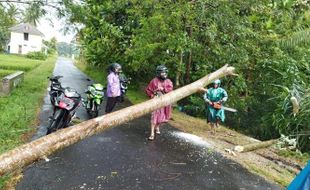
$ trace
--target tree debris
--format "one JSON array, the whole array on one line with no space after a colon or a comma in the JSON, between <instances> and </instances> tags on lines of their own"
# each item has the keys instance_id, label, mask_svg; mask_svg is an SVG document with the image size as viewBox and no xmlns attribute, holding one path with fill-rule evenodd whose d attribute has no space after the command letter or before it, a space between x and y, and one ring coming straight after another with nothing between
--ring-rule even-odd
<instances>
[{"instance_id":1,"label":"tree debris","mask_svg":"<svg viewBox=\"0 0 310 190\"><path fill-rule=\"evenodd\" d=\"M127 122L147 114L162 107L169 105L197 92L202 87L206 86L216 79L220 78L227 75L234 75L234 67L229 67L226 64L225 66L214 72L190 84L166 94L158 98L153 99L105 115L83 122L71 127L59 130L49 135L40 138L36 140L18 147L1 155L0 156L0 176L28 165L41 158L61 149L69 146L81 140L96 134L110 128Z\"/></svg>"}]
</instances>

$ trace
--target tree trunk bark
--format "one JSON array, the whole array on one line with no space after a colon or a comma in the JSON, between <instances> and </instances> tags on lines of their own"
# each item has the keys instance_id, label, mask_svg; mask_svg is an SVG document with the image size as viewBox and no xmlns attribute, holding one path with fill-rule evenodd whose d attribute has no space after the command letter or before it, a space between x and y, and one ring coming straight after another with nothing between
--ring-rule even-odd
<instances>
[{"instance_id":1,"label":"tree trunk bark","mask_svg":"<svg viewBox=\"0 0 310 190\"><path fill-rule=\"evenodd\" d=\"M183 87L166 94L158 98L155 98L142 103L138 104L89 120L68 128L56 131L56 132L38 139L29 143L20 146L12 150L0 155L0 176L28 165L39 159L51 154L56 151L69 146L81 140L110 128L121 124L142 116L160 108L171 104L196 92L216 79L228 75L234 75L234 68L226 65L224 67L200 79L195 82Z\"/></svg>"},{"instance_id":2,"label":"tree trunk bark","mask_svg":"<svg viewBox=\"0 0 310 190\"><path fill-rule=\"evenodd\" d=\"M240 152L246 152L258 149L263 148L270 146L276 142L278 140L268 140L270 141L266 141L254 143L241 146L236 146L234 149L235 151Z\"/></svg>"},{"instance_id":3,"label":"tree trunk bark","mask_svg":"<svg viewBox=\"0 0 310 190\"><path fill-rule=\"evenodd\" d=\"M192 50L189 50L188 60L186 66L186 84L189 84L190 82L190 75L192 64ZM192 36L192 26L189 26L189 27L187 32L190 39Z\"/></svg>"},{"instance_id":4,"label":"tree trunk bark","mask_svg":"<svg viewBox=\"0 0 310 190\"><path fill-rule=\"evenodd\" d=\"M183 51L181 51L180 54L180 60L177 66L176 77L175 87L177 88L180 87L181 72L183 63Z\"/></svg>"}]
</instances>

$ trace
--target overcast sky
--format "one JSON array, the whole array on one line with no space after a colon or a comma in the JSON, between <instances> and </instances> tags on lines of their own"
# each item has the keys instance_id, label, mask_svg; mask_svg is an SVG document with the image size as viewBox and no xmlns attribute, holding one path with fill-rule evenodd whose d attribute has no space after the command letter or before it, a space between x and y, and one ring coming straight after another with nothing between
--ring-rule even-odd
<instances>
[{"instance_id":1,"label":"overcast sky","mask_svg":"<svg viewBox=\"0 0 310 190\"><path fill-rule=\"evenodd\" d=\"M56 37L57 41L60 42L67 42L69 43L72 39L74 35L75 34L68 34L65 36L61 31L61 30L64 26L64 21L57 18L53 15L49 14L42 18L41 18L37 27L45 36L44 40L49 40L53 37ZM52 23L48 20L49 18L52 22ZM52 24L53 22L53 26Z\"/></svg>"}]
</instances>

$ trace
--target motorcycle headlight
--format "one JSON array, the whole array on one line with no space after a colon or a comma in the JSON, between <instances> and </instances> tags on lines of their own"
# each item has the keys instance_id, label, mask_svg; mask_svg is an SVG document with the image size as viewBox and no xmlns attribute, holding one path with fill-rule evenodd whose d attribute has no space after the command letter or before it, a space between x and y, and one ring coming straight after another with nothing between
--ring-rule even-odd
<instances>
[{"instance_id":1,"label":"motorcycle headlight","mask_svg":"<svg viewBox=\"0 0 310 190\"><path fill-rule=\"evenodd\" d=\"M96 91L96 95L99 96L104 96L104 92L102 91Z\"/></svg>"}]
</instances>

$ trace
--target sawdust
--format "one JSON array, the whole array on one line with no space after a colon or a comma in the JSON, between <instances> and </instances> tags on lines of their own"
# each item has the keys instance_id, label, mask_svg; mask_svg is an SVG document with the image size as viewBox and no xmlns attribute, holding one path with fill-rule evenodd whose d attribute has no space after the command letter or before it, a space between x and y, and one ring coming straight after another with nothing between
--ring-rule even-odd
<instances>
[{"instance_id":1,"label":"sawdust","mask_svg":"<svg viewBox=\"0 0 310 190\"><path fill-rule=\"evenodd\" d=\"M205 141L217 151L226 157L233 160L237 162L249 170L249 171L257 174L272 182L275 182L284 187L286 187L293 179L300 170L296 165L294 160L290 160L284 157L277 155L275 150L271 147L244 153L240 153L232 152L233 148L237 145L243 145L256 142L259 142L259 140L243 135L235 131L222 126L218 129L215 134L211 133L210 127L205 120L192 117L174 110L173 119L169 123L173 126L181 130L186 133L190 133L197 136L194 139L199 142ZM306 163L302 163L303 165Z\"/></svg>"}]
</instances>

